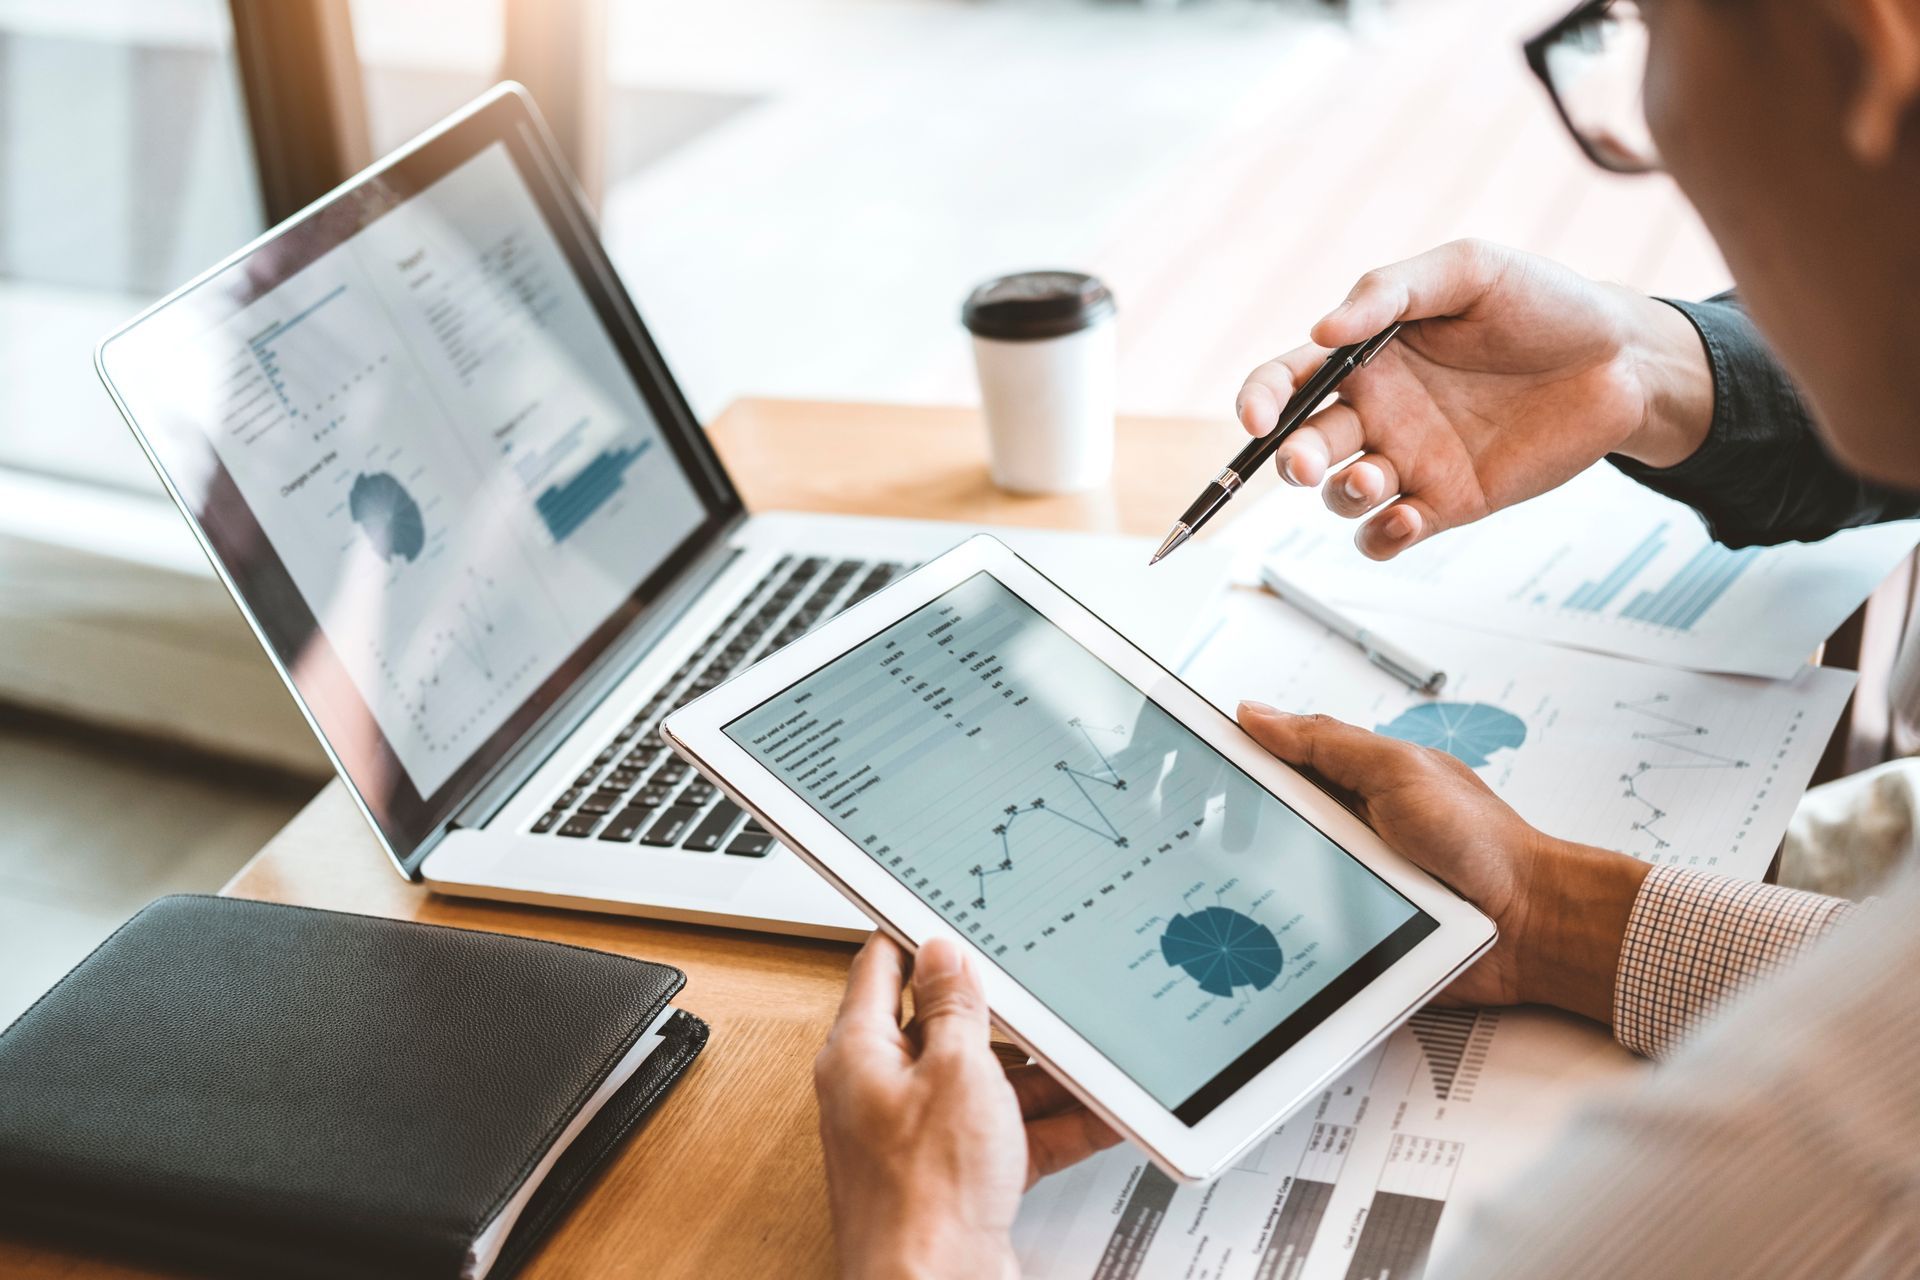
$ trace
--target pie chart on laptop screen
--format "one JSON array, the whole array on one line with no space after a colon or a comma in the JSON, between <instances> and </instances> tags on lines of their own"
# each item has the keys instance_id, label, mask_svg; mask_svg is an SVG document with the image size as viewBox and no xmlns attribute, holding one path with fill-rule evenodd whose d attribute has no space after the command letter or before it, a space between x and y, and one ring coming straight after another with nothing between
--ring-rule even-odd
<instances>
[{"instance_id":1,"label":"pie chart on laptop screen","mask_svg":"<svg viewBox=\"0 0 1920 1280\"><path fill-rule=\"evenodd\" d=\"M420 507L404 485L390 472L360 473L349 491L348 506L350 517L377 553L388 561L417 559L425 545L425 524Z\"/></svg>"}]
</instances>

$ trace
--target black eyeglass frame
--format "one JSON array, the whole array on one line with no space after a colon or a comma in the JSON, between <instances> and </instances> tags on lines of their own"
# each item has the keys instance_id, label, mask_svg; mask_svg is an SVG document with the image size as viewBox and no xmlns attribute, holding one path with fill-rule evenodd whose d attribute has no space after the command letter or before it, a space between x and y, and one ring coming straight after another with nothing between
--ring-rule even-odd
<instances>
[{"instance_id":1,"label":"black eyeglass frame","mask_svg":"<svg viewBox=\"0 0 1920 1280\"><path fill-rule=\"evenodd\" d=\"M1548 54L1569 32L1602 16L1615 5L1615 0L1584 0L1571 11L1542 31L1524 42L1522 47L1529 67L1545 88L1560 119L1584 155L1599 167L1613 173L1636 175L1656 172L1659 166L1648 164L1626 164L1595 145L1572 117L1561 97L1548 64Z\"/></svg>"}]
</instances>

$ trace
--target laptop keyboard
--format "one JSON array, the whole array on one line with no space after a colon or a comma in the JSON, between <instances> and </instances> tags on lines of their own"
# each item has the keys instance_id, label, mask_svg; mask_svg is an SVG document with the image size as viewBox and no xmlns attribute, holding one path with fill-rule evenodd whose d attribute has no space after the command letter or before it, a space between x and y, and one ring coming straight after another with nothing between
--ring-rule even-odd
<instances>
[{"instance_id":1,"label":"laptop keyboard","mask_svg":"<svg viewBox=\"0 0 1920 1280\"><path fill-rule=\"evenodd\" d=\"M773 848L775 838L670 749L657 731L664 717L846 608L866 598L913 566L896 563L786 556L773 567L653 696L534 823L533 832L696 852L723 851L741 857L763 857Z\"/></svg>"}]
</instances>

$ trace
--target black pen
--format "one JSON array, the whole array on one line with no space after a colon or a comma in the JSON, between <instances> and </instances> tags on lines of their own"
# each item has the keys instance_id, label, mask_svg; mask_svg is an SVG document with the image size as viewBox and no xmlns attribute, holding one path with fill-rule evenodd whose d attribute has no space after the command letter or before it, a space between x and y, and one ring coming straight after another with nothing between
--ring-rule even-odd
<instances>
[{"instance_id":1,"label":"black pen","mask_svg":"<svg viewBox=\"0 0 1920 1280\"><path fill-rule=\"evenodd\" d=\"M1280 446L1351 374L1367 364L1396 334L1402 326L1397 322L1369 339L1337 348L1286 403L1273 430L1249 443L1236 455L1183 514L1148 563L1157 563L1185 542L1223 508L1239 488L1252 479Z\"/></svg>"}]
</instances>

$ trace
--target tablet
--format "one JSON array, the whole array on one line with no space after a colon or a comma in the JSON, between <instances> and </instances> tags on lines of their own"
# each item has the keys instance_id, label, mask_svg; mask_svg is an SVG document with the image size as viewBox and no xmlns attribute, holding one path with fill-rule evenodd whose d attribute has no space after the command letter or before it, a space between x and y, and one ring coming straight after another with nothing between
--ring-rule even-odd
<instances>
[{"instance_id":1,"label":"tablet","mask_svg":"<svg viewBox=\"0 0 1920 1280\"><path fill-rule=\"evenodd\" d=\"M1399 855L1325 792L1269 755L1229 719L998 541L980 535L933 561L668 718L670 742L910 950L939 933L958 938L972 956L997 1024L1085 1102L1183 1181L1210 1178L1362 1055L1493 944L1493 922Z\"/></svg>"}]
</instances>

